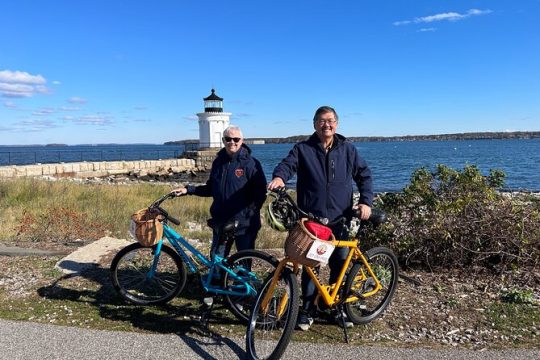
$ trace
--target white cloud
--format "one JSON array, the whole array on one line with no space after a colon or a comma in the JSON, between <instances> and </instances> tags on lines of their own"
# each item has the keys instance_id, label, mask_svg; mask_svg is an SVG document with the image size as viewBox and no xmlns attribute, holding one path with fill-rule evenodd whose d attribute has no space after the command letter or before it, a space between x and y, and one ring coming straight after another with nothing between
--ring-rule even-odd
<instances>
[{"instance_id":1,"label":"white cloud","mask_svg":"<svg viewBox=\"0 0 540 360\"><path fill-rule=\"evenodd\" d=\"M397 21L392 24L396 26L406 25L411 23L413 22L409 20L405 20L403 21Z\"/></svg>"},{"instance_id":2,"label":"white cloud","mask_svg":"<svg viewBox=\"0 0 540 360\"><path fill-rule=\"evenodd\" d=\"M78 107L71 107L63 106L58 109L61 111L78 111L81 109Z\"/></svg>"},{"instance_id":3,"label":"white cloud","mask_svg":"<svg viewBox=\"0 0 540 360\"><path fill-rule=\"evenodd\" d=\"M10 101L6 101L5 103L4 101L4 105L6 108L13 109L17 109L17 105L14 103Z\"/></svg>"},{"instance_id":4,"label":"white cloud","mask_svg":"<svg viewBox=\"0 0 540 360\"><path fill-rule=\"evenodd\" d=\"M32 75L26 72L6 70L2 70L0 73L0 95L12 98L19 98L30 97L37 93L45 94L50 93L50 90L45 86L46 80L42 75Z\"/></svg>"},{"instance_id":5,"label":"white cloud","mask_svg":"<svg viewBox=\"0 0 540 360\"><path fill-rule=\"evenodd\" d=\"M100 115L86 115L75 119L72 121L78 124L85 125L108 125L112 123L111 119L109 117Z\"/></svg>"},{"instance_id":6,"label":"white cloud","mask_svg":"<svg viewBox=\"0 0 540 360\"><path fill-rule=\"evenodd\" d=\"M422 28L416 31L421 32L432 32L436 31L436 28L431 27L429 28Z\"/></svg>"},{"instance_id":7,"label":"white cloud","mask_svg":"<svg viewBox=\"0 0 540 360\"><path fill-rule=\"evenodd\" d=\"M38 132L50 129L60 127L51 120L41 120L31 119L29 120L23 120L12 125L12 127L4 129L4 131L23 132Z\"/></svg>"},{"instance_id":8,"label":"white cloud","mask_svg":"<svg viewBox=\"0 0 540 360\"><path fill-rule=\"evenodd\" d=\"M70 103L80 104L84 104L87 103L87 100L83 98L77 97L72 97L67 100Z\"/></svg>"},{"instance_id":9,"label":"white cloud","mask_svg":"<svg viewBox=\"0 0 540 360\"><path fill-rule=\"evenodd\" d=\"M232 115L232 118L234 119L238 119L245 118L253 116L252 115L248 113L236 113Z\"/></svg>"},{"instance_id":10,"label":"white cloud","mask_svg":"<svg viewBox=\"0 0 540 360\"><path fill-rule=\"evenodd\" d=\"M22 97L30 97L34 94L35 90L34 86L24 84L2 83L0 81L0 93L5 97L19 98Z\"/></svg>"},{"instance_id":11,"label":"white cloud","mask_svg":"<svg viewBox=\"0 0 540 360\"><path fill-rule=\"evenodd\" d=\"M492 10L469 9L466 13L462 14L457 12L449 12L436 14L423 17L418 17L413 20L409 20L397 21L392 24L396 26L407 25L413 23L417 24L422 23L430 23L440 21L458 21L472 16L476 16L488 14L492 12Z\"/></svg>"},{"instance_id":12,"label":"white cloud","mask_svg":"<svg viewBox=\"0 0 540 360\"><path fill-rule=\"evenodd\" d=\"M48 108L43 108L33 112L32 115L37 116L46 116L52 114L56 112L54 109Z\"/></svg>"},{"instance_id":13,"label":"white cloud","mask_svg":"<svg viewBox=\"0 0 540 360\"><path fill-rule=\"evenodd\" d=\"M16 71L4 70L0 72L0 82L6 83L25 84L36 85L41 84L45 84L47 80L40 75L32 75L26 72Z\"/></svg>"}]
</instances>

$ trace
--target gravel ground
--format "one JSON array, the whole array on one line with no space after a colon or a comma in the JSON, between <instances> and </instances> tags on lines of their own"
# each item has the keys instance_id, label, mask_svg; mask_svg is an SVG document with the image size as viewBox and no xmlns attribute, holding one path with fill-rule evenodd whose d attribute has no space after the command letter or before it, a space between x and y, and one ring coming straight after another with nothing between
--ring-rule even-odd
<instances>
[{"instance_id":1,"label":"gravel ground","mask_svg":"<svg viewBox=\"0 0 540 360\"><path fill-rule=\"evenodd\" d=\"M392 304L382 318L362 327L355 327L350 335L353 341L378 344L390 344L407 347L416 346L481 349L527 347L540 348L540 322L522 321L511 313L493 313L494 304L503 304L500 297L512 288L532 291L533 299L530 304L523 305L538 319L540 298L540 273L532 271L497 275L478 269L457 269L452 271L431 272L415 271L403 272L409 280L401 281ZM8 298L23 298L32 294L37 286L43 282L43 269L21 266L10 256L0 256L0 266L3 270L0 280L0 293L4 291ZM295 333L295 340L314 342L329 326L324 319L318 319L311 331L304 333ZM50 244L39 249L70 253L76 249L72 245ZM92 256L99 265L107 269L115 250L108 249L108 253L101 257ZM505 325L499 325L502 319Z\"/></svg>"}]
</instances>

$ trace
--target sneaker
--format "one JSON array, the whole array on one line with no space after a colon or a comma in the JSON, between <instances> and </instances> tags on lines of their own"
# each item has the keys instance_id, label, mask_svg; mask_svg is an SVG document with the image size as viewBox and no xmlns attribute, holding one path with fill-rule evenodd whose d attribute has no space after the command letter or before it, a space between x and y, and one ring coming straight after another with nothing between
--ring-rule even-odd
<instances>
[{"instance_id":1,"label":"sneaker","mask_svg":"<svg viewBox=\"0 0 540 360\"><path fill-rule=\"evenodd\" d=\"M341 314L338 312L337 311L334 315L334 321L341 327L345 326L345 328L351 328L355 325L354 324L348 317L345 312L341 312Z\"/></svg>"},{"instance_id":2,"label":"sneaker","mask_svg":"<svg viewBox=\"0 0 540 360\"><path fill-rule=\"evenodd\" d=\"M309 316L306 312L302 311L299 314L297 322L297 328L298 328L303 331L308 331L310 327L313 323L313 318Z\"/></svg>"}]
</instances>

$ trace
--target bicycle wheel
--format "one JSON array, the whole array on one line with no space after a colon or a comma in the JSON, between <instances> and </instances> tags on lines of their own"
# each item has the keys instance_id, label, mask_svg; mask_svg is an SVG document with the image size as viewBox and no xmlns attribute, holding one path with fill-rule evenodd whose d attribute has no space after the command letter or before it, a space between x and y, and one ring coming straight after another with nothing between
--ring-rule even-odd
<instances>
[{"instance_id":1,"label":"bicycle wheel","mask_svg":"<svg viewBox=\"0 0 540 360\"><path fill-rule=\"evenodd\" d=\"M150 278L149 274L154 261L155 246L151 247L143 247L138 243L134 243L124 248L117 253L111 264L111 276L113 285L117 292L125 299L138 305L162 304L170 300L180 293L186 282L186 273L185 266L180 257L173 249L167 246L162 246L155 272Z\"/></svg>"},{"instance_id":2,"label":"bicycle wheel","mask_svg":"<svg viewBox=\"0 0 540 360\"><path fill-rule=\"evenodd\" d=\"M231 255L227 260L228 266L238 275L247 281L259 292L266 279L272 274L278 264L278 260L272 256L261 251L255 250L244 250ZM241 321L247 324L249 320L250 315L249 311L256 298L256 294L249 296L243 296L225 295L225 301L233 314ZM223 279L223 289L234 290L240 290L246 286L238 281L233 280L228 273L225 273Z\"/></svg>"},{"instance_id":3,"label":"bicycle wheel","mask_svg":"<svg viewBox=\"0 0 540 360\"><path fill-rule=\"evenodd\" d=\"M365 255L373 271L381 284L382 288L376 293L365 298L361 298L356 301L345 303L345 311L348 317L356 324L365 324L375 319L380 316L389 304L397 287L399 268L397 258L391 250L383 247L377 247L367 251ZM347 276L344 289L344 293L349 295L356 296L365 293L374 289L375 283L369 274L364 264L360 262L353 265Z\"/></svg>"},{"instance_id":4,"label":"bicycle wheel","mask_svg":"<svg viewBox=\"0 0 540 360\"><path fill-rule=\"evenodd\" d=\"M296 322L298 314L299 298L299 291L297 281L293 273L290 269L284 269L279 280L274 287L270 286L272 282L272 278L268 279L259 293L251 314L246 335L246 346L248 358L253 359L279 359L286 349L290 341ZM267 307L263 309L262 302L269 290L273 293Z\"/></svg>"}]
</instances>

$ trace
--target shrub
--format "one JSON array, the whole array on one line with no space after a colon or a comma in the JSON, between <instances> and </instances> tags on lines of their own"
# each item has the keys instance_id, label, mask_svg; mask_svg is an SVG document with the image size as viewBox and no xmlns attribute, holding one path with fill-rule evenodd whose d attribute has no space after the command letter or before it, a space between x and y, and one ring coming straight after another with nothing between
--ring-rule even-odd
<instances>
[{"instance_id":1,"label":"shrub","mask_svg":"<svg viewBox=\"0 0 540 360\"><path fill-rule=\"evenodd\" d=\"M505 174L498 170L491 170L488 176L483 176L476 166L468 165L461 172L442 165L438 165L433 173L422 167L412 174L410 184L405 187L402 193L389 193L380 195L376 201L376 206L386 211L389 222L373 233L368 240L373 244L381 243L390 246L397 252L401 262L405 266L416 265L430 268L434 266L450 267L471 266L497 267L501 270L524 265L538 266L540 258L540 232L538 225L540 218L540 208L537 201L506 196L496 190L504 185Z\"/></svg>"}]
</instances>

